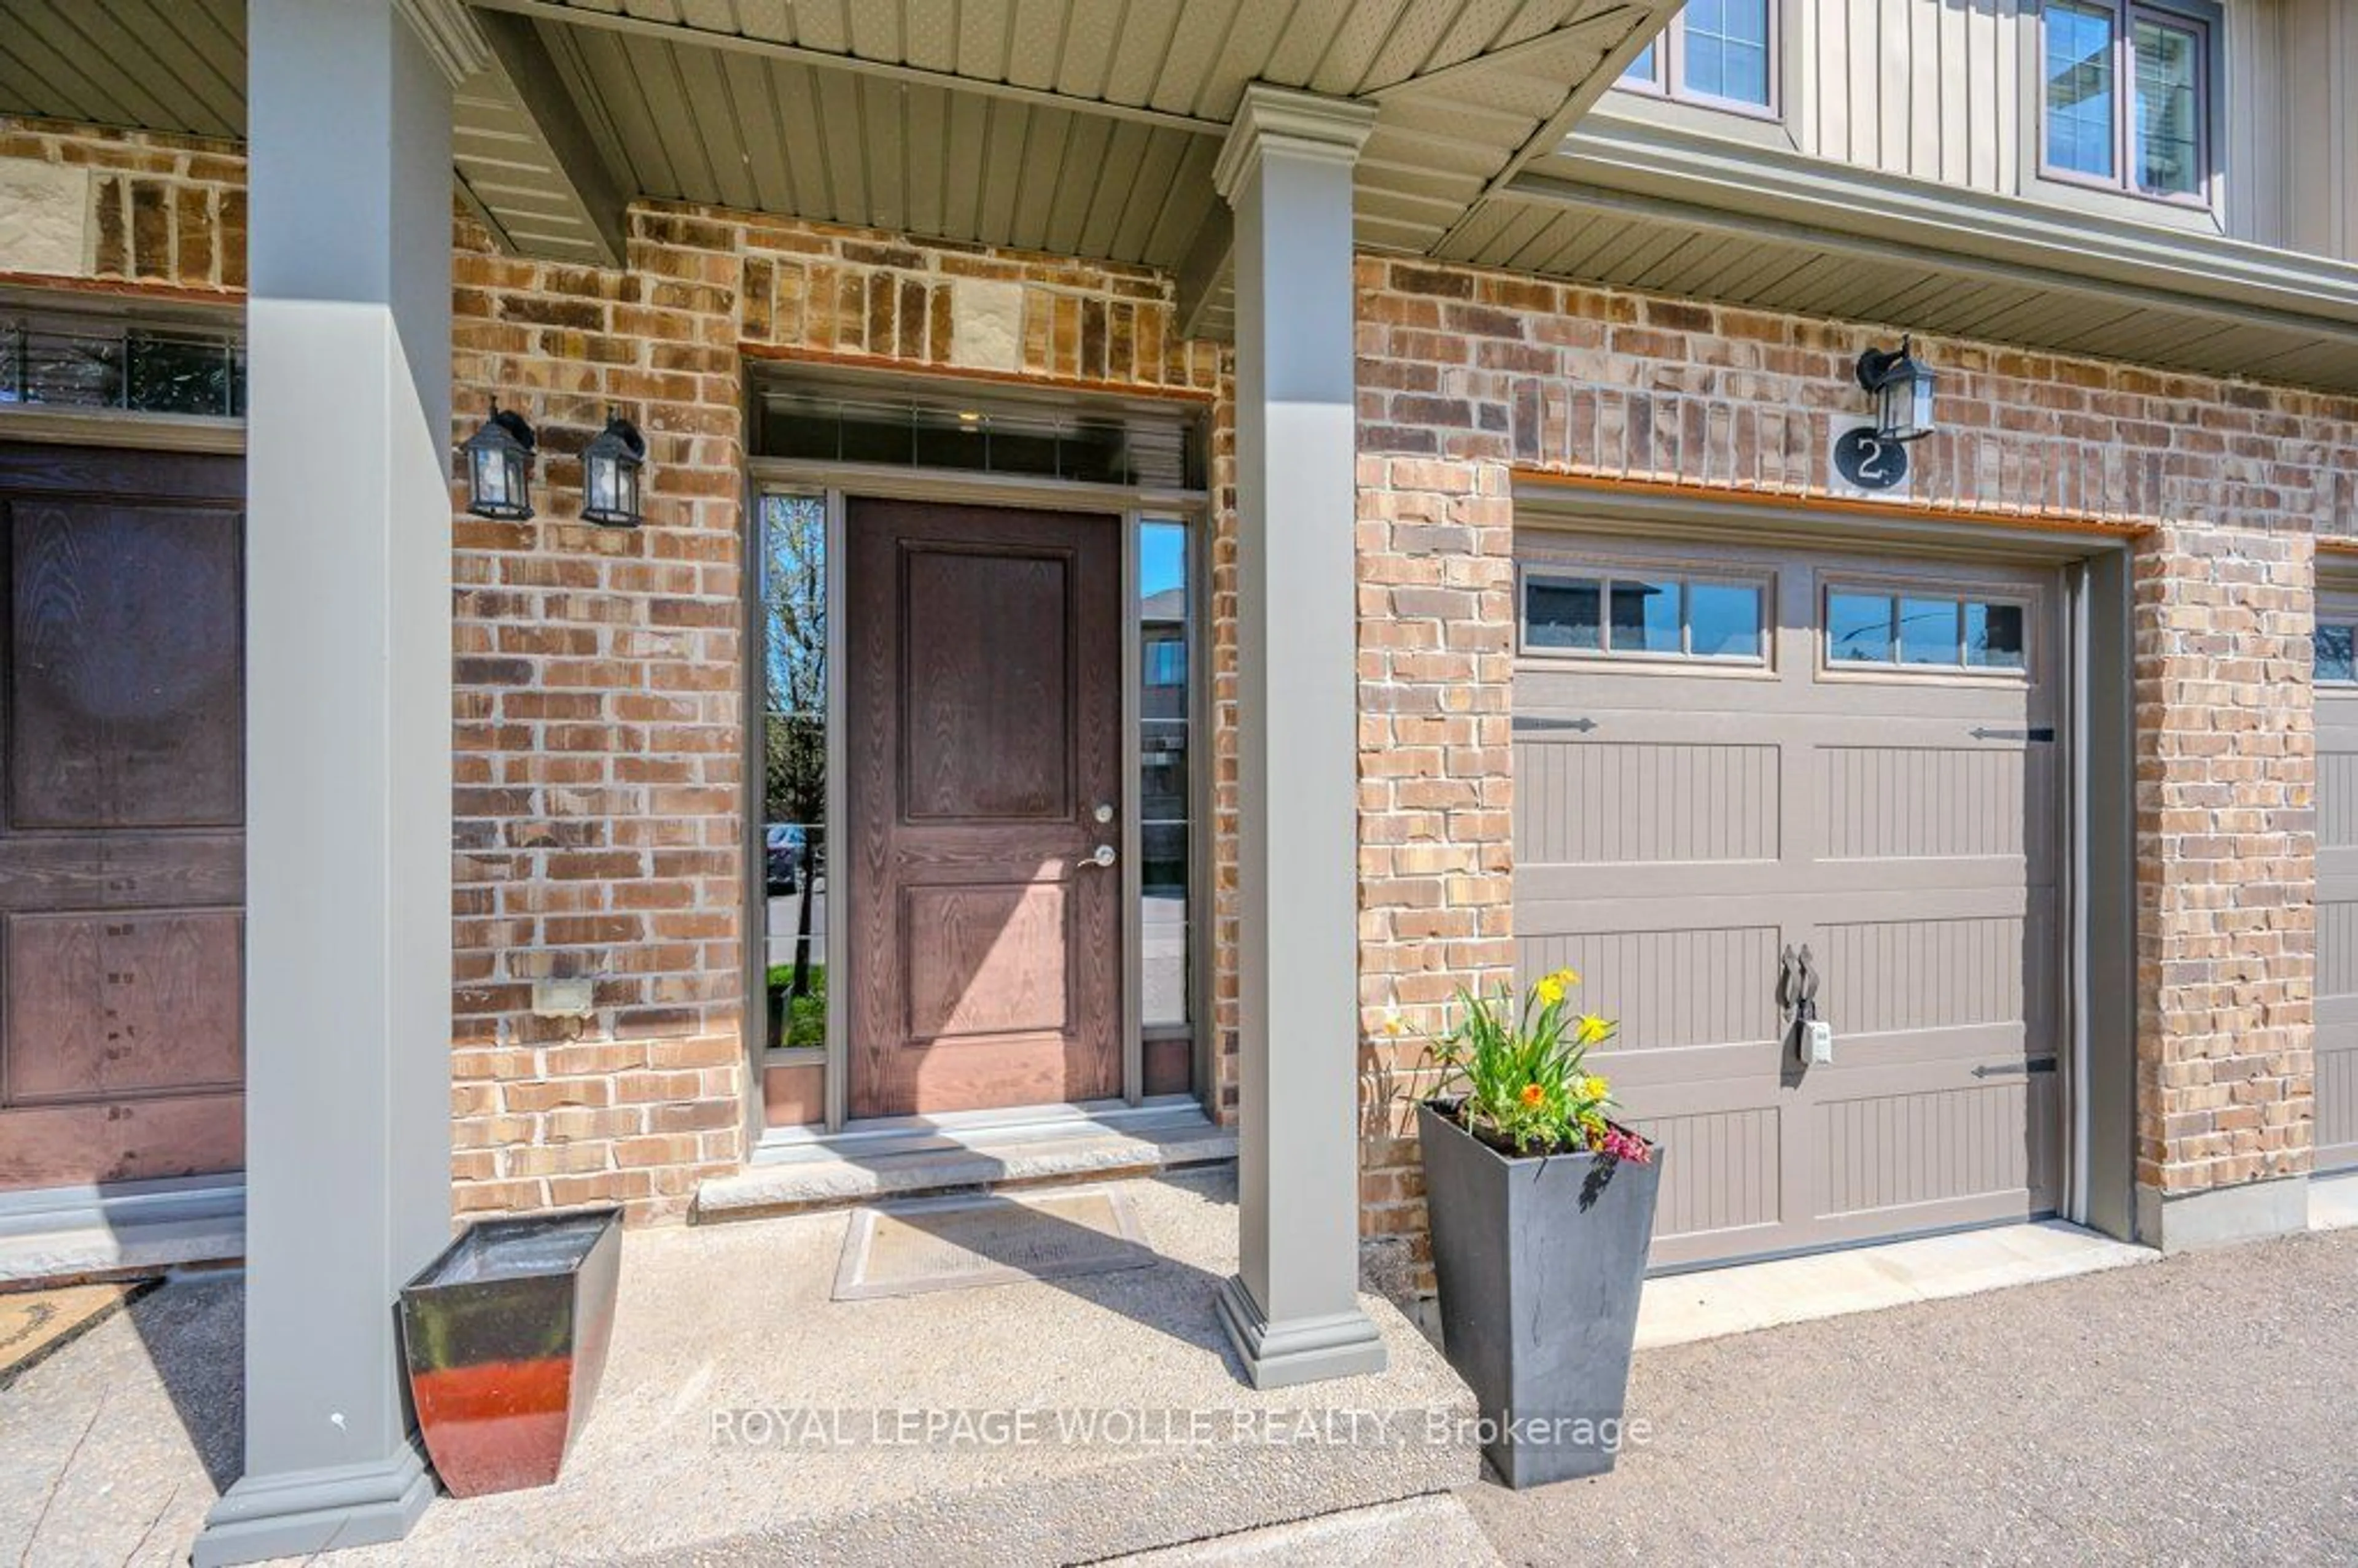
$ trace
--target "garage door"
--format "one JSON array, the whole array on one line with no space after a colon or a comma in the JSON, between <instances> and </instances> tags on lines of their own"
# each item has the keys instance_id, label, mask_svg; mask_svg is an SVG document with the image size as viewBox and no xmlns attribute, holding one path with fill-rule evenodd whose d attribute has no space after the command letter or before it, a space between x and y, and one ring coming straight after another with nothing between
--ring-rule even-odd
<instances>
[{"instance_id":1,"label":"garage door","mask_svg":"<svg viewBox=\"0 0 2358 1568\"><path fill-rule=\"evenodd\" d=\"M1671 1267L2028 1217L2056 1206L2063 1010L2059 957L2060 583L2054 570L1711 546L1645 546L1529 526L1519 532L1522 643L1515 680L1517 960L1526 978L1568 965L1586 978L1585 1004L1622 1022L1606 1061L1628 1114L1669 1146L1653 1260ZM1833 1026L1833 1061L1804 1065L1779 999L1786 951L1808 956L1818 1016Z\"/></svg>"},{"instance_id":2,"label":"garage door","mask_svg":"<svg viewBox=\"0 0 2358 1568\"><path fill-rule=\"evenodd\" d=\"M2328 594L2320 597L2317 637L2318 845L2316 1058L2314 1067L2316 1168L2320 1171L2358 1168L2358 664L2353 664L2353 641L2358 641L2358 594Z\"/></svg>"}]
</instances>

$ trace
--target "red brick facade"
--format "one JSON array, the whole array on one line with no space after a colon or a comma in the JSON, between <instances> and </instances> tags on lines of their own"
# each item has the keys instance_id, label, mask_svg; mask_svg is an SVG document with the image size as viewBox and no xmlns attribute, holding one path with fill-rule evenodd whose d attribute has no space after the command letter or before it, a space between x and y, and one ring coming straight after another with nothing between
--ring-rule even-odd
<instances>
[{"instance_id":1,"label":"red brick facade","mask_svg":"<svg viewBox=\"0 0 2358 1568\"><path fill-rule=\"evenodd\" d=\"M2137 1183L2175 1195L2309 1167L2316 821L2309 657L2316 535L2354 530L2349 476L2358 460L2358 401L1963 342L1919 341L1941 372L1940 431L1918 453L1914 509L2017 524L2104 524L2135 531L2138 904ZM1407 1085L1412 1058L1386 1038L1387 1019L1430 1031L1458 979L1495 979L1511 966L1511 478L1516 471L1678 484L1762 497L1827 495L1829 421L1858 412L1849 366L1891 331L1401 261L1362 259L1359 328L1364 1015L1372 1084ZM1371 1117L1363 1181L1370 1232L1422 1232L1418 1166L1394 1117Z\"/></svg>"},{"instance_id":2,"label":"red brick facade","mask_svg":"<svg viewBox=\"0 0 2358 1568\"><path fill-rule=\"evenodd\" d=\"M466 224L455 266L457 438L473 428L492 395L534 421L542 443L540 516L523 524L457 518L457 1183L462 1210L622 1200L643 1217L680 1212L703 1179L743 1160L742 923L743 408L749 356L972 373L957 337L958 289L969 280L1020 290L1020 373L1038 382L1189 395L1209 404L1226 386L1221 352L1178 339L1166 281L1142 272L742 215L651 206L633 211L628 269L606 271L504 259ZM612 405L634 418L649 439L646 525L621 532L579 523L579 452ZM1233 532L1224 505L1215 532L1216 710L1231 710L1224 625L1233 614ZM1217 865L1231 865L1235 806L1230 726L1216 720ZM549 1018L534 1011L533 982L547 978L593 980L592 1013ZM1217 1029L1233 1039L1234 979L1219 962Z\"/></svg>"},{"instance_id":3,"label":"red brick facade","mask_svg":"<svg viewBox=\"0 0 2358 1568\"><path fill-rule=\"evenodd\" d=\"M612 272L506 259L462 222L455 269L457 437L498 396L541 430L541 516L527 524L457 522L455 1176L464 1210L622 1199L643 1218L683 1211L698 1180L744 1158L741 949L743 408L749 355L1201 397L1214 408L1215 975L1219 1106L1234 1105L1234 533L1228 355L1177 336L1171 280L1146 272L736 214L645 205L633 211L629 267ZM1517 471L1677 483L1766 497L1823 495L1827 421L1856 413L1848 364L1885 330L1368 256L1358 268L1361 825L1366 1231L1412 1241L1423 1228L1417 1162L1396 1113L1411 1077L1385 1022L1433 1029L1456 984L1504 976L1512 965L1512 480ZM1914 508L2013 524L2071 520L2136 530L2138 1183L2171 1194L2306 1169L2309 1155L2315 768L2308 654L2317 535L2357 532L2358 402L1962 342L1923 344L1942 370L1941 432L1919 452ZM0 122L0 155L92 167L95 248L81 283L200 288L233 301L242 280L243 170L235 148ZM650 440L647 526L618 533L578 522L578 451L612 404L635 417ZM1013 288L1007 362L983 363L959 340L961 287ZM542 1017L535 980L591 979L588 1017Z\"/></svg>"}]
</instances>

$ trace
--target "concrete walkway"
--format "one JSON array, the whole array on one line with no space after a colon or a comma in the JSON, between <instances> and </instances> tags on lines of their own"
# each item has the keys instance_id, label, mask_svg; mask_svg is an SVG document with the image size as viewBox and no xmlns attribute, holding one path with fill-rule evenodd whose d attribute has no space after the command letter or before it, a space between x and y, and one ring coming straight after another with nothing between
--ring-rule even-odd
<instances>
[{"instance_id":1,"label":"concrete walkway","mask_svg":"<svg viewBox=\"0 0 2358 1568\"><path fill-rule=\"evenodd\" d=\"M1213 1312L1217 1283L1237 1266L1233 1172L1213 1169L1125 1185L1157 1260L1148 1268L867 1301L830 1300L849 1215L838 1212L627 1235L613 1346L593 1416L560 1481L542 1490L437 1503L405 1543L338 1554L337 1568L607 1563L1010 1564L1086 1561L1455 1488L1479 1474L1471 1435L1430 1442L1401 1411L1471 1417L1471 1400L1440 1356L1388 1301L1363 1297L1392 1355L1387 1374L1266 1393L1247 1386ZM0 1566L182 1563L204 1509L235 1471L239 1281L176 1280L28 1372L0 1401Z\"/></svg>"},{"instance_id":2,"label":"concrete walkway","mask_svg":"<svg viewBox=\"0 0 2358 1568\"><path fill-rule=\"evenodd\" d=\"M340 1563L1071 1562L1211 1533L1221 1538L1143 1555L1138 1568L1273 1565L1971 1562L2352 1563L2358 1549L2358 1230L2323 1233L1640 1353L1629 1407L1652 1431L1611 1476L1517 1496L1487 1484L1456 1487L1445 1454L1410 1462L1286 1447L1197 1453L794 1452L720 1446L708 1433L713 1408L871 1405L915 1378L940 1406L989 1407L1011 1390L1038 1404L1141 1408L1403 1407L1452 1396L1409 1339L1407 1382L1332 1395L1257 1396L1237 1383L1211 1334L1156 1299L1190 1293L1219 1257L1225 1187L1202 1176L1150 1185L1154 1239L1180 1254L1172 1270L865 1303L827 1303L820 1284L841 1215L633 1238L636 1332L619 1346L588 1446L559 1487L507 1499L440 1503L406 1547L344 1556ZM176 1564L235 1454L238 1280L233 1275L178 1280L92 1330L0 1394L0 1564ZM1070 1336L1093 1318L1118 1321L1127 1359L1112 1367L1071 1353ZM864 1323L902 1348L891 1362L846 1327ZM1384 1503L1383 1487L1419 1487L1433 1495Z\"/></svg>"},{"instance_id":3,"label":"concrete walkway","mask_svg":"<svg viewBox=\"0 0 2358 1568\"><path fill-rule=\"evenodd\" d=\"M1485 1485L1463 1496L1507 1563L2350 1563L2358 1561L2358 1231L2344 1230L2206 1252L2052 1282L1648 1351L1639 1357L1628 1405L1655 1433L1607 1477L1518 1495Z\"/></svg>"}]
</instances>

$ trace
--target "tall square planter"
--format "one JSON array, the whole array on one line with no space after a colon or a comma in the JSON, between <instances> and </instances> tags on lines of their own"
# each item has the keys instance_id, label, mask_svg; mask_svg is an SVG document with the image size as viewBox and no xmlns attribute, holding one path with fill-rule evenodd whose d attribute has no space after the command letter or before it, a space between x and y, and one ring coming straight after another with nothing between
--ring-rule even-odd
<instances>
[{"instance_id":1,"label":"tall square planter","mask_svg":"<svg viewBox=\"0 0 2358 1568\"><path fill-rule=\"evenodd\" d=\"M556 1480L594 1400L611 1339L619 1275L622 1209L612 1208L497 1219L473 1225L403 1289L400 1320L413 1402L426 1447L443 1487L454 1496L466 1497L546 1485Z\"/></svg>"},{"instance_id":2,"label":"tall square planter","mask_svg":"<svg viewBox=\"0 0 2358 1568\"><path fill-rule=\"evenodd\" d=\"M1455 1119L1454 1101L1420 1107L1420 1134L1446 1357L1474 1392L1484 1420L1484 1452L1507 1485L1517 1489L1609 1471L1622 1440L1627 1382L1660 1176L1660 1153L1645 1164L1585 1153L1513 1157L1476 1139Z\"/></svg>"}]
</instances>

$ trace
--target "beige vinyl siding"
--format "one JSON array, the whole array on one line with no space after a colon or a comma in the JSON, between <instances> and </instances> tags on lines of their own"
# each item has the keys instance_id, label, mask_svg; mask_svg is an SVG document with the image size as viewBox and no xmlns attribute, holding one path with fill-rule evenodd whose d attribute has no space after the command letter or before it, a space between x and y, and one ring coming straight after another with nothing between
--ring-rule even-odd
<instances>
[{"instance_id":1,"label":"beige vinyl siding","mask_svg":"<svg viewBox=\"0 0 2358 1568\"><path fill-rule=\"evenodd\" d=\"M1835 163L1996 195L2101 205L2107 212L2180 228L2207 223L2201 211L2049 180L2039 176L2039 0L1782 0L1784 131L1800 152ZM2211 82L2218 222L2230 236L2339 259L2358 260L2358 7L2344 0L2226 0L2216 42L2221 69ZM1692 125L1693 111L1638 103L1621 94L1611 107L1643 115L1682 114ZM1736 115L1710 115L1731 135L1747 134Z\"/></svg>"},{"instance_id":2,"label":"beige vinyl siding","mask_svg":"<svg viewBox=\"0 0 2358 1568\"><path fill-rule=\"evenodd\" d=\"M2268 120L2272 99L2277 110L2273 139L2266 148L2279 175L2280 208L2255 211L2255 238L2308 253L2358 260L2358 193L2351 189L2358 175L2358 11L2345 0L2277 0L2277 4L2249 8L2261 14L2246 23L2259 46L2273 42L2278 49L2267 64L2278 91L2253 94L2252 114Z\"/></svg>"},{"instance_id":3,"label":"beige vinyl siding","mask_svg":"<svg viewBox=\"0 0 2358 1568\"><path fill-rule=\"evenodd\" d=\"M1801 10L1791 33L1803 66L1800 114L1794 128L1805 149L1833 161L1996 193L2016 190L2020 147L2023 0L1974 0L1967 5L1939 0L1786 0Z\"/></svg>"}]
</instances>

